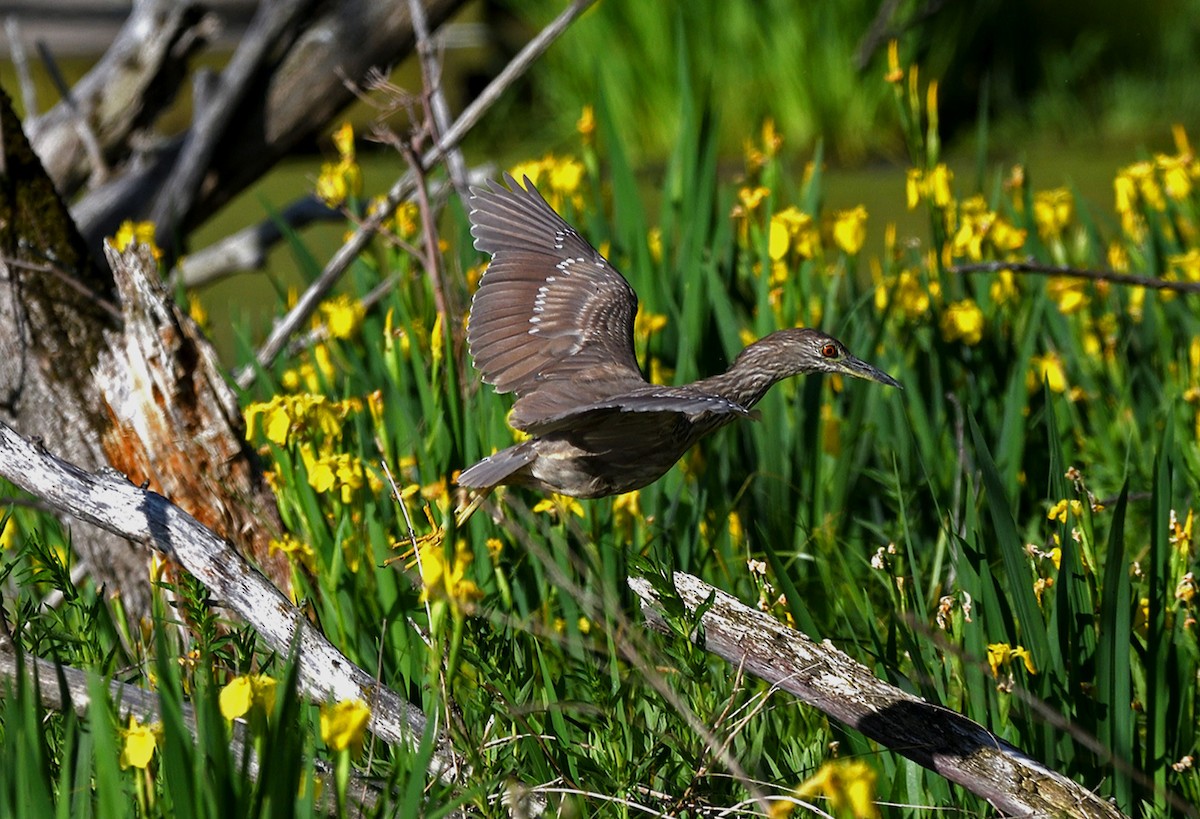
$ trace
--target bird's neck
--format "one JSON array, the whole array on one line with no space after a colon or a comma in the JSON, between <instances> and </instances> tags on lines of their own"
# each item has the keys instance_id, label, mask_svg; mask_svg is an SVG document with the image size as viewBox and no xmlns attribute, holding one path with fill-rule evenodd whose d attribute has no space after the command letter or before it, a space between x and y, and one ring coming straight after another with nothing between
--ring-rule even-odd
<instances>
[{"instance_id":1,"label":"bird's neck","mask_svg":"<svg viewBox=\"0 0 1200 819\"><path fill-rule=\"evenodd\" d=\"M707 393L718 395L749 409L759 402L772 386L787 375L769 366L763 366L769 362L761 362L757 342L744 349L726 372L696 382L694 386Z\"/></svg>"}]
</instances>

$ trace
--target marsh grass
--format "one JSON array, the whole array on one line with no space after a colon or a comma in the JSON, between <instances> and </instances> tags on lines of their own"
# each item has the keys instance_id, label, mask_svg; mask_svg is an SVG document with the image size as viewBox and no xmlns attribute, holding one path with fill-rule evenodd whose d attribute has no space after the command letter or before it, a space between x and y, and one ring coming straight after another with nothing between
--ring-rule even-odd
<instances>
[{"instance_id":1,"label":"marsh grass","mask_svg":"<svg viewBox=\"0 0 1200 819\"><path fill-rule=\"evenodd\" d=\"M298 600L342 651L426 710L432 730L417 747L337 751L322 743L317 708L294 697L286 658L257 652L252 634L219 627L195 584L169 578L174 603L149 624L127 623L103 594L71 584L66 535L25 507L10 512L6 609L25 650L160 691L163 734L147 768L120 768L125 733L103 695L84 718L43 713L28 683L16 686L0 710L0 811L25 815L310 815L317 811L314 757L335 763L334 795L344 807L351 768L384 788L382 815L442 815L461 805L495 816L513 782L545 786L558 810L588 814L702 813L706 806L752 806L751 793L786 794L833 758L866 761L880 813L986 815L988 807L940 778L746 677L688 642L689 618L674 611L675 637L645 633L625 579L688 570L853 655L884 679L974 719L1035 757L1141 816L1180 815L1199 800L1197 708L1196 551L1190 521L1200 485L1200 324L1195 297L1031 277L954 274L957 262L1026 257L1093 267L1114 264L1143 275L1196 278L1198 169L1188 147L1121 170L1133 192L1116 212L1054 211L1062 196L1028 188L1006 167L971 191L939 171L935 93L906 69L878 92L897 106L913 159L913 206L929 214L927 234L901 237L855 214L823 209L820 150L804 175L788 174L788 135L756 127L742 174L731 184L717 176L717 126L680 59L676 139L650 209L607 98L595 100L594 129L541 165L541 189L628 277L642 298L637 346L649 374L682 382L724 368L749 337L798 323L822 327L905 384L902 392L815 376L778 385L760 405L761 419L713 435L663 479L633 496L580 503L502 491L460 530L453 530L454 472L514 440L504 418L510 401L481 386L465 358L462 312L439 317L429 275L401 244L380 240L352 266L345 294L359 297L388 275L400 282L378 308L356 315L350 300L329 305L324 323L350 311L345 330L263 374L249 395L251 438L270 466L295 565ZM266 765L256 780L234 763L217 693L231 678L254 671L282 680L275 709L248 741ZM441 275L461 309L480 270L461 206L452 202L441 226ZM454 792L425 775L434 729L445 731L474 771ZM388 230L413 243L422 214L405 210ZM397 478L413 537L377 466L382 458ZM884 254L868 257L854 231L885 232ZM293 234L295 266L308 278L320 267ZM197 709L195 738L181 716L185 700ZM382 565L416 540L420 554ZM52 590L63 594L56 610L37 605Z\"/></svg>"}]
</instances>

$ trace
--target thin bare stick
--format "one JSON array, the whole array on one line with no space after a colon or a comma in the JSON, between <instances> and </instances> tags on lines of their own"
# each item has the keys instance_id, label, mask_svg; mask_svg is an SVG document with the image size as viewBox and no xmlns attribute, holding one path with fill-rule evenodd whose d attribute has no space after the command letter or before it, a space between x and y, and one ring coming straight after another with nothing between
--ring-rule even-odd
<instances>
[{"instance_id":1,"label":"thin bare stick","mask_svg":"<svg viewBox=\"0 0 1200 819\"><path fill-rule=\"evenodd\" d=\"M81 112L71 88L66 82L47 45L40 40L35 46L50 78L70 112L74 127L92 166L92 180L102 180L107 178L109 171L98 139L86 117Z\"/></svg>"},{"instance_id":2,"label":"thin bare stick","mask_svg":"<svg viewBox=\"0 0 1200 819\"><path fill-rule=\"evenodd\" d=\"M305 350L329 339L331 335L328 325L324 323L295 338L288 345L288 355L295 355ZM386 297L400 281L400 275L391 275L379 283L360 300L359 304L365 314Z\"/></svg>"},{"instance_id":3,"label":"thin bare stick","mask_svg":"<svg viewBox=\"0 0 1200 819\"><path fill-rule=\"evenodd\" d=\"M116 304L90 288L77 272L65 270L61 267L49 262L42 264L27 262L15 257L0 255L0 264L19 268L38 273L42 273L54 278L64 286L89 299L112 318L118 320L122 320L122 313Z\"/></svg>"},{"instance_id":4,"label":"thin bare stick","mask_svg":"<svg viewBox=\"0 0 1200 819\"><path fill-rule=\"evenodd\" d=\"M436 230L436 216L430 206L427 183L426 168L414 150L415 146L410 143L400 142L399 146L417 181L415 187L416 199L421 217L423 252L422 264L430 281L433 292L436 312L445 322L452 302L440 270L440 256Z\"/></svg>"},{"instance_id":5,"label":"thin bare stick","mask_svg":"<svg viewBox=\"0 0 1200 819\"><path fill-rule=\"evenodd\" d=\"M282 224L291 229L300 229L311 223L344 219L342 212L326 205L318 198L310 194L299 198L288 205L274 218L265 219L180 259L170 275L170 284L191 288L207 285L234 274L262 268L266 263L269 250L283 238Z\"/></svg>"},{"instance_id":6,"label":"thin bare stick","mask_svg":"<svg viewBox=\"0 0 1200 819\"><path fill-rule=\"evenodd\" d=\"M332 257L311 287L302 295L294 309L276 324L257 355L257 367L244 367L236 376L236 383L243 388L249 387L257 376L257 368L268 369L285 346L288 338L307 321L327 293L395 209L412 191L416 183L416 175L409 172L396 181L381 204ZM498 99L580 15L584 13L597 0L576 0L525 46L488 86L465 110L422 159L422 166L430 167L442 158L448 150L457 145Z\"/></svg>"},{"instance_id":7,"label":"thin bare stick","mask_svg":"<svg viewBox=\"0 0 1200 819\"><path fill-rule=\"evenodd\" d=\"M1122 273L1111 270L1083 269L1064 266L1041 264L1029 258L1023 261L1006 262L998 261L961 265L949 268L949 272L961 274L978 273L998 273L1007 271L1039 275L1060 276L1144 287L1151 289L1187 293L1200 292L1200 282L1180 281Z\"/></svg>"},{"instance_id":8,"label":"thin bare stick","mask_svg":"<svg viewBox=\"0 0 1200 819\"><path fill-rule=\"evenodd\" d=\"M427 110L431 113L435 129L435 136L446 132L451 123L449 106L446 101L441 80L442 74L440 56L430 36L424 8L421 0L409 0L408 4L416 41L416 48L420 59ZM456 146L447 151L446 164L451 182L461 198L465 200L469 195L466 164L460 148Z\"/></svg>"},{"instance_id":9,"label":"thin bare stick","mask_svg":"<svg viewBox=\"0 0 1200 819\"><path fill-rule=\"evenodd\" d=\"M313 223L356 218L342 209L331 208L313 194L306 194L293 201L275 216L243 229L179 259L169 278L170 285L194 288L208 285L232 275L262 269L266 265L269 251L284 238L280 224L297 231ZM406 251L415 258L421 259L421 253L395 234L380 233L384 239ZM468 171L468 184L483 184L493 173L492 168L482 167ZM437 208L441 207L451 188L443 182L430 187L430 195L438 200ZM363 304L379 300L366 297ZM288 349L296 349L293 343Z\"/></svg>"},{"instance_id":10,"label":"thin bare stick","mask_svg":"<svg viewBox=\"0 0 1200 819\"><path fill-rule=\"evenodd\" d=\"M422 587L427 587L424 565L421 558L420 538L417 537L405 500L385 460L381 459L380 463L391 487L395 501L399 505L406 523L408 535L416 561ZM452 704L445 674L445 657L441 657L438 666L438 681L441 692L444 711L443 716L447 725L451 724L451 708ZM429 600L426 596L424 603L428 623L432 629L434 620ZM440 542L435 542L429 548L441 548Z\"/></svg>"},{"instance_id":11,"label":"thin bare stick","mask_svg":"<svg viewBox=\"0 0 1200 819\"><path fill-rule=\"evenodd\" d=\"M381 460L380 464L391 487L394 499L401 510L406 524L408 537L417 560L418 575L420 576L422 588L425 584L424 567L420 560L420 553L419 540L414 527L402 493L397 484L385 460ZM428 622L432 623L432 613L428 600L424 600L424 605Z\"/></svg>"}]
</instances>

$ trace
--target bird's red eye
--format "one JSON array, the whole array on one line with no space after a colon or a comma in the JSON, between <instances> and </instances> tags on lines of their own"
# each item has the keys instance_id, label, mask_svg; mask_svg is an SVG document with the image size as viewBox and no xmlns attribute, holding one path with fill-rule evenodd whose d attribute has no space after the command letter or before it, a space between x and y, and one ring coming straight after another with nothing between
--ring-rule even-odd
<instances>
[{"instance_id":1,"label":"bird's red eye","mask_svg":"<svg viewBox=\"0 0 1200 819\"><path fill-rule=\"evenodd\" d=\"M838 357L838 350L835 344L831 343L827 343L822 347L821 352L822 356L828 358L834 358Z\"/></svg>"}]
</instances>

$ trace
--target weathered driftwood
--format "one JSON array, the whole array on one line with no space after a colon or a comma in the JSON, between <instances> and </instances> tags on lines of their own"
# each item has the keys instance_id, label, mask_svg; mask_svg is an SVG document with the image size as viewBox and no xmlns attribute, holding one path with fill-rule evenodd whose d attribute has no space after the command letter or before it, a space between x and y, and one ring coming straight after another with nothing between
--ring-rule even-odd
<instances>
[{"instance_id":1,"label":"weathered driftwood","mask_svg":"<svg viewBox=\"0 0 1200 819\"><path fill-rule=\"evenodd\" d=\"M297 199L285 207L276 218L269 218L243 229L220 240L209 246L188 254L179 260L169 277L170 285L189 289L202 287L234 274L259 270L265 268L269 251L284 238L282 224L295 231L312 223L322 221L343 221L347 218L341 210L330 207L312 194Z\"/></svg>"},{"instance_id":2,"label":"weathered driftwood","mask_svg":"<svg viewBox=\"0 0 1200 819\"><path fill-rule=\"evenodd\" d=\"M987 800L1005 816L1052 817L1061 816L1116 819L1123 816L1115 807L1078 784L1036 762L978 724L957 713L925 701L883 682L827 641L819 643L689 574L675 573L675 588L689 612L706 606L695 641L704 648L860 732ZM651 627L666 629L657 594L647 579L631 578L628 584L642 600L642 609Z\"/></svg>"},{"instance_id":3,"label":"weathered driftwood","mask_svg":"<svg viewBox=\"0 0 1200 819\"><path fill-rule=\"evenodd\" d=\"M299 144L324 131L333 117L354 99L350 83L360 83L371 68L391 65L410 52L415 41L406 0L345 0L333 4L278 0L260 5L259 24L249 26L228 65L195 110L194 124L186 133L146 152L119 172L110 183L89 191L72 209L88 245L97 249L102 238L113 234L122 219L157 216L160 241L173 257L175 239L196 227ZM430 26L435 27L460 6L464 0L423 0Z\"/></svg>"},{"instance_id":4,"label":"weathered driftwood","mask_svg":"<svg viewBox=\"0 0 1200 819\"><path fill-rule=\"evenodd\" d=\"M50 454L44 447L25 440L8 426L0 422L0 476L59 511L77 517L174 560L210 590L216 601L253 625L266 645L285 656L294 650L299 668L299 687L303 694L318 701L363 699L371 708L371 731L388 743L418 741L427 727L424 712L375 680L336 649L265 577L247 564L230 544L159 494L139 488L112 470L94 474ZM443 742L432 757L436 774L452 778L462 771L462 760Z\"/></svg>"},{"instance_id":5,"label":"weathered driftwood","mask_svg":"<svg viewBox=\"0 0 1200 819\"><path fill-rule=\"evenodd\" d=\"M69 197L79 191L89 179L100 185L109 169L124 162L132 151L131 136L154 121L173 102L187 73L187 61L212 32L214 20L204 15L202 5L194 0L135 0L124 25L102 59L74 86L68 98L60 101L45 113L26 121L25 127L34 148L61 194ZM86 143L88 133L94 138L106 167L97 168Z\"/></svg>"}]
</instances>

